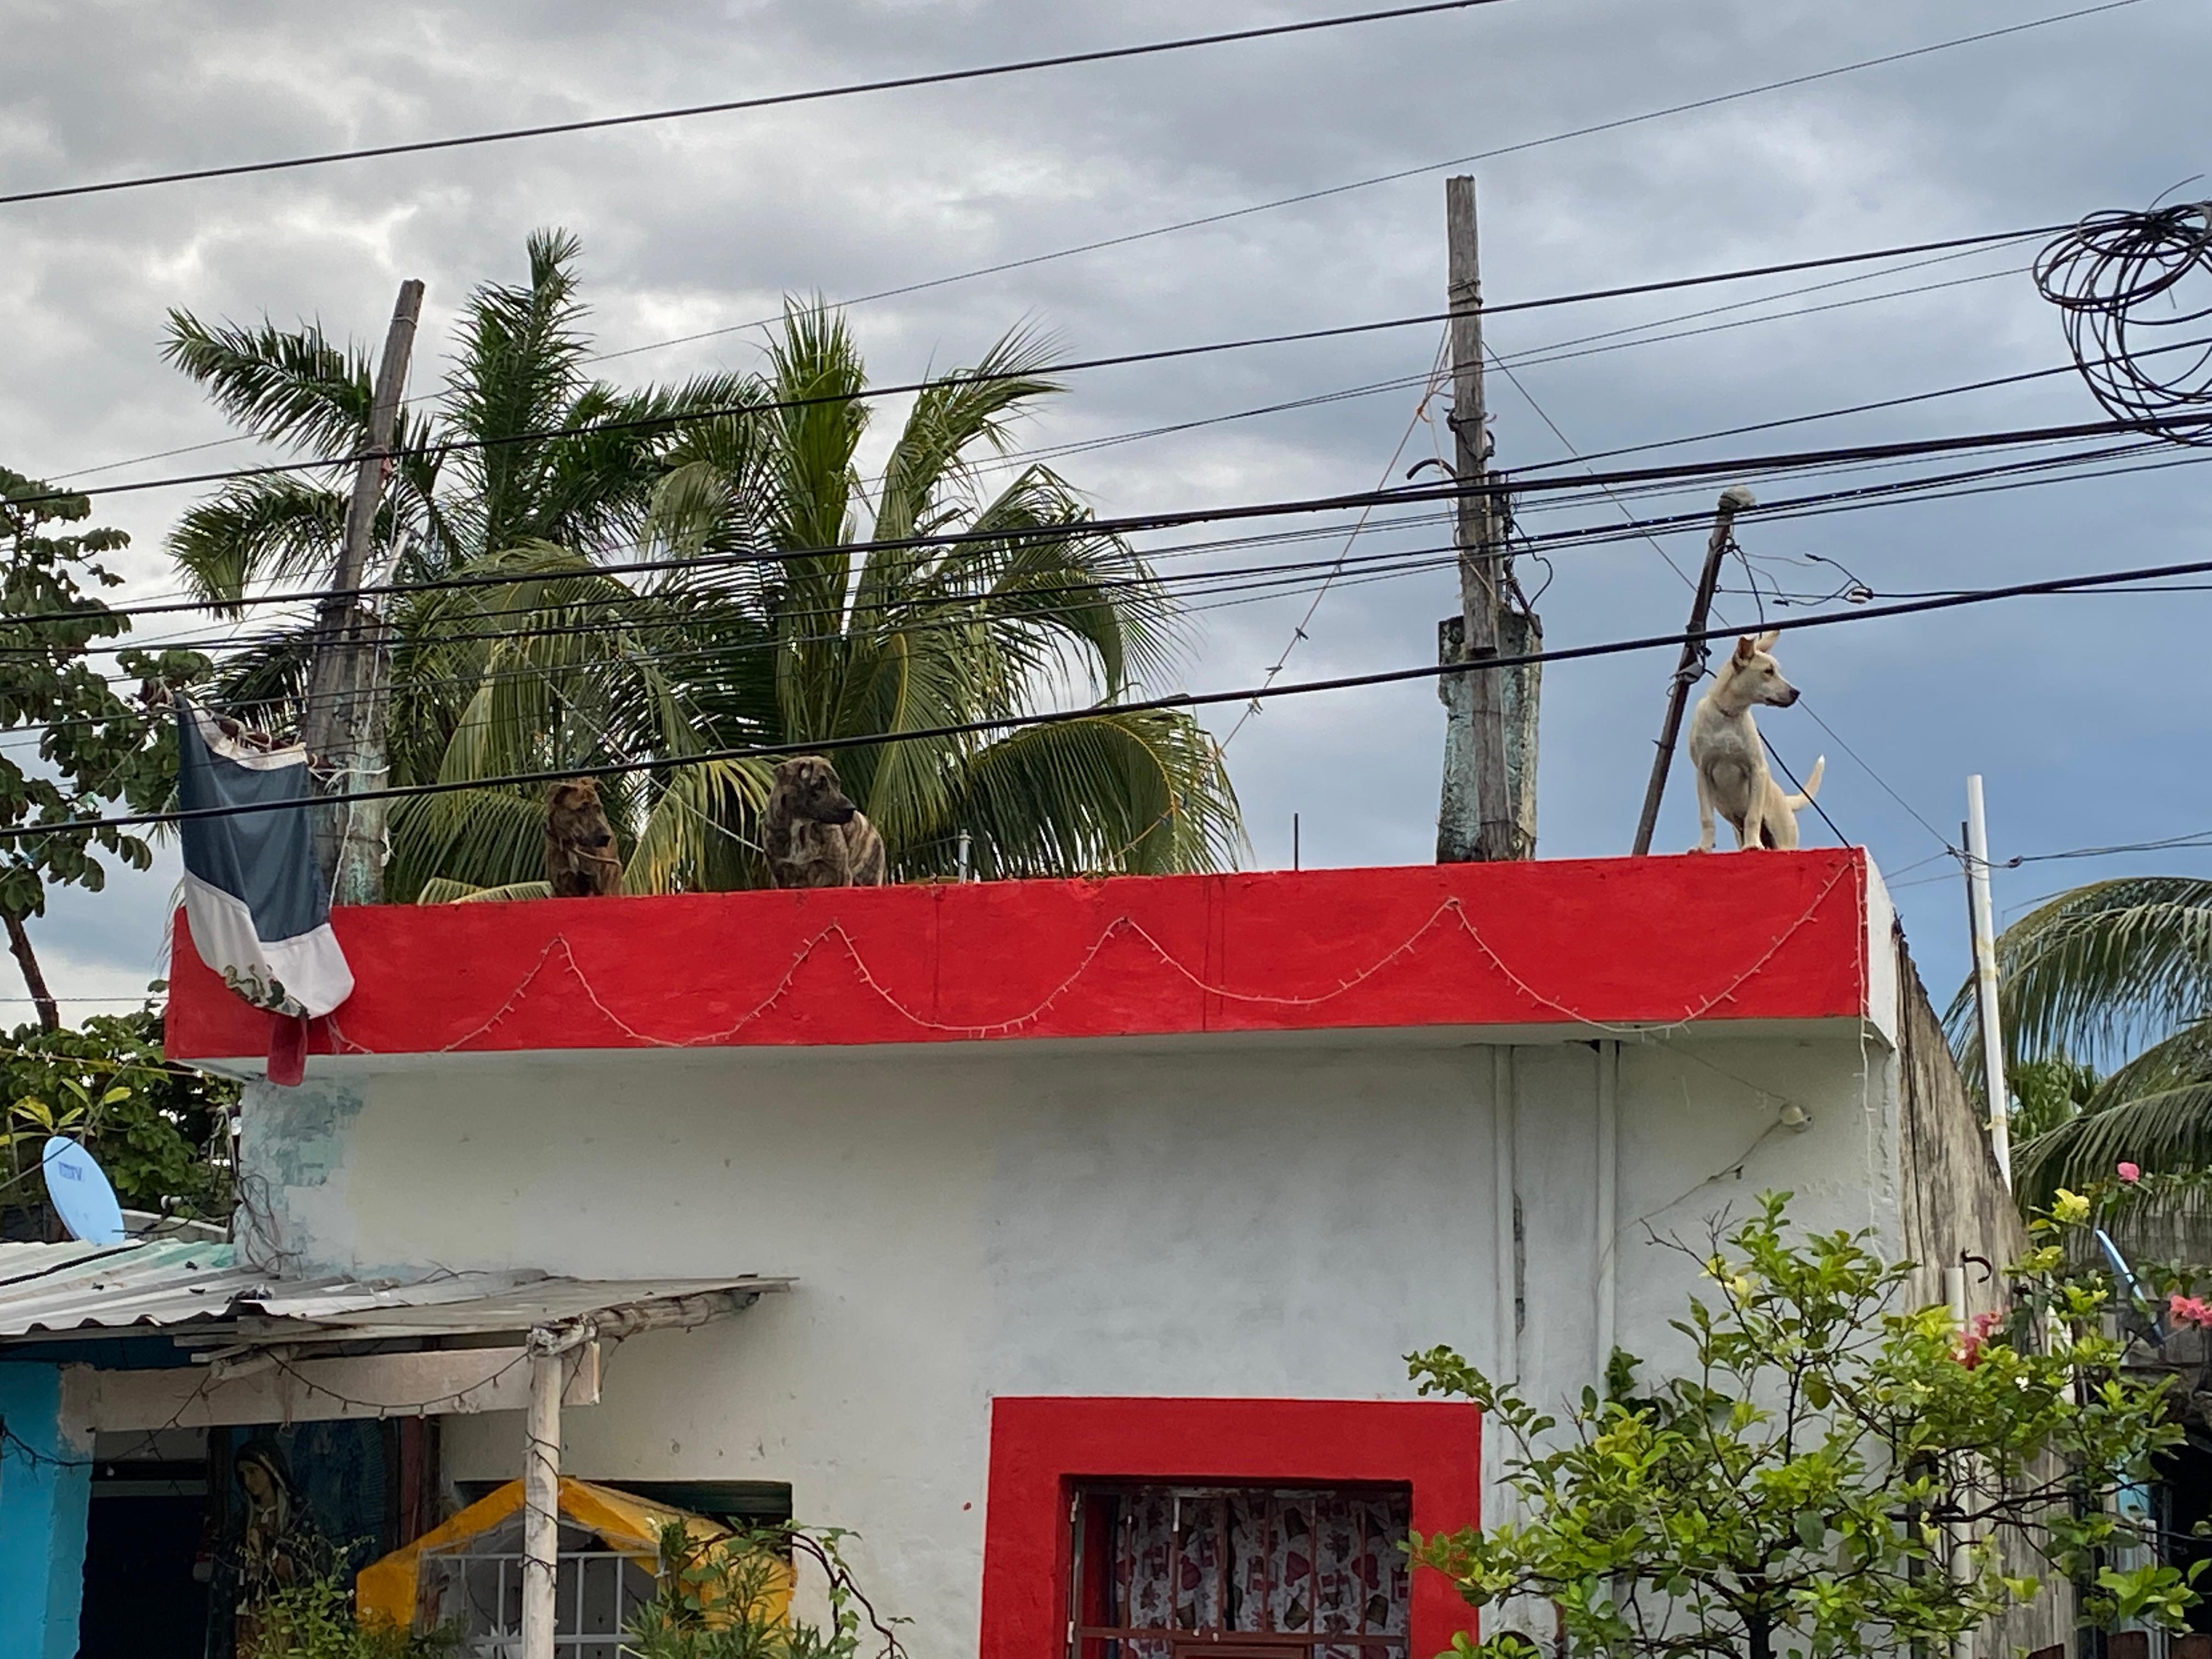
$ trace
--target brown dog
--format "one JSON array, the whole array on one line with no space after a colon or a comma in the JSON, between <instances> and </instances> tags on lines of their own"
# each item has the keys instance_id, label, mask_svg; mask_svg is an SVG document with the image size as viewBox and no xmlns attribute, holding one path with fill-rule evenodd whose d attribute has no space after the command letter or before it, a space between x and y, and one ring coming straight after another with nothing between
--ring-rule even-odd
<instances>
[{"instance_id":1,"label":"brown dog","mask_svg":"<svg viewBox=\"0 0 2212 1659\"><path fill-rule=\"evenodd\" d=\"M834 765L820 756L801 756L780 763L763 820L764 841L773 881L779 889L882 885L886 882L886 854L880 835L842 791Z\"/></svg>"},{"instance_id":2,"label":"brown dog","mask_svg":"<svg viewBox=\"0 0 2212 1659\"><path fill-rule=\"evenodd\" d=\"M553 787L548 803L545 845L546 877L555 897L589 897L618 893L624 871L596 782L588 779L564 781Z\"/></svg>"}]
</instances>

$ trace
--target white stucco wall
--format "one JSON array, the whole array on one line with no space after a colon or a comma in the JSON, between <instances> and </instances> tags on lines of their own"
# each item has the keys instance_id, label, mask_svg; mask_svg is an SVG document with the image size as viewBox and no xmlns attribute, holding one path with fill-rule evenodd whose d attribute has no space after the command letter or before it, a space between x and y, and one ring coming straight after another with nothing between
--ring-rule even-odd
<instances>
[{"instance_id":1,"label":"white stucco wall","mask_svg":"<svg viewBox=\"0 0 2212 1659\"><path fill-rule=\"evenodd\" d=\"M892 1050L647 1053L453 1058L250 1097L245 1154L258 1215L301 1262L351 1267L527 1266L594 1277L745 1271L796 1276L798 1286L714 1328L635 1339L610 1358L603 1404L568 1415L565 1466L586 1479L787 1480L801 1520L856 1529L855 1562L884 1610L905 1617L915 1659L975 1653L990 1397L996 1393L1407 1398L1404 1352L1443 1341L1499 1370L1516 1363L1500 1327L1496 1078L1511 1079L1511 1146L1525 1236L1518 1366L1534 1398L1577 1393L1601 1370L1600 1048L1583 1042L1518 1047L1501 1069L1491 1048L1431 1035L1129 1044L1003 1044ZM1644 1231L1699 1237L1704 1218L1774 1187L1795 1188L1806 1224L1895 1229L1893 1074L1887 1047L1844 1030L1752 1037L1711 1026L1668 1043L1626 1044L1619 1056L1616 1321L1620 1344L1664 1361L1693 1269ZM498 1416L447 1421L447 1470L456 1479L509 1479L520 1471L520 1423Z\"/></svg>"}]
</instances>

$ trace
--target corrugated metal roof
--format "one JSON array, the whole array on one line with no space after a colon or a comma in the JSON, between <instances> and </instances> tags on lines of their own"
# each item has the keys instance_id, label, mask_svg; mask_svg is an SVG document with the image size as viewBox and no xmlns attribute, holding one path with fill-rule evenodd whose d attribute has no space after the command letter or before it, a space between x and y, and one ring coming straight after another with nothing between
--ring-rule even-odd
<instances>
[{"instance_id":1,"label":"corrugated metal roof","mask_svg":"<svg viewBox=\"0 0 2212 1659\"><path fill-rule=\"evenodd\" d=\"M0 1245L0 1338L87 1328L167 1328L225 1315L234 1296L253 1289L268 1276L259 1269L239 1265L233 1244L210 1241L173 1241L110 1246L18 1244Z\"/></svg>"},{"instance_id":2,"label":"corrugated metal roof","mask_svg":"<svg viewBox=\"0 0 2212 1659\"><path fill-rule=\"evenodd\" d=\"M738 1274L713 1279L591 1281L526 1271L445 1273L422 1281L360 1280L339 1277L287 1280L239 1260L233 1244L204 1241L161 1241L110 1246L0 1244L0 1340L80 1332L228 1328L246 1340L423 1337L525 1332L534 1327L592 1316L616 1331L656 1322L696 1302L702 1318L733 1310L763 1292L788 1288L789 1279Z\"/></svg>"}]
</instances>

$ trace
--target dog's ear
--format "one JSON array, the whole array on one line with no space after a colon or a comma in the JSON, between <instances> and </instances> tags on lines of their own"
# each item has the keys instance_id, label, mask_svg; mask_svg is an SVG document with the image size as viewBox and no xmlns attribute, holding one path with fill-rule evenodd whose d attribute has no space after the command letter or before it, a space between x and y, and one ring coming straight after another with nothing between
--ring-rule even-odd
<instances>
[{"instance_id":1,"label":"dog's ear","mask_svg":"<svg viewBox=\"0 0 2212 1659\"><path fill-rule=\"evenodd\" d=\"M1756 642L1756 648L1762 652L1771 652L1778 641L1780 635L1778 629L1770 629L1759 636Z\"/></svg>"},{"instance_id":2,"label":"dog's ear","mask_svg":"<svg viewBox=\"0 0 2212 1659\"><path fill-rule=\"evenodd\" d=\"M1755 653L1758 647L1753 636L1746 635L1740 637L1733 654L1734 659L1739 665L1747 663Z\"/></svg>"}]
</instances>

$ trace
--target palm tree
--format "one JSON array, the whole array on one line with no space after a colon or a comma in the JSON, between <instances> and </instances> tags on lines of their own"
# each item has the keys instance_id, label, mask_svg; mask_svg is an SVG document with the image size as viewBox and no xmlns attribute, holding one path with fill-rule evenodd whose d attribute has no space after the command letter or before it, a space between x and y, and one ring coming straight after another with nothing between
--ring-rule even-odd
<instances>
[{"instance_id":1,"label":"palm tree","mask_svg":"<svg viewBox=\"0 0 2212 1659\"><path fill-rule=\"evenodd\" d=\"M408 591L393 598L392 781L471 786L395 804L389 893L429 899L526 893L542 869L542 792L497 781L511 774L665 761L731 747L795 753L828 740L1005 720L1081 696L1092 712L1060 725L840 749L844 781L883 832L897 876L950 874L965 832L982 875L1214 868L1243 843L1235 799L1211 738L1187 716L1117 708L1173 658L1174 611L1146 560L1097 530L1073 488L1046 467L1021 467L995 492L983 483L1021 416L1053 392L1045 342L1019 330L918 396L872 485L858 462L870 415L864 366L843 321L818 306L791 308L766 370L625 392L589 378L572 237L533 235L527 285L478 289L463 310L457 359L440 392L410 411L377 536L385 570L400 582L495 575L500 582ZM367 355L331 345L317 328L213 326L173 313L167 354L250 432L309 455L342 456L362 444L371 385ZM765 881L757 830L773 760L702 761L623 775L606 789L634 891L734 887ZM169 544L185 579L218 611L261 582L328 580L344 514L337 480L245 479L185 514ZM228 663L220 689L232 702L268 705L272 726L298 710L307 635L297 626L258 640ZM605 568L642 561L665 567L640 574Z\"/></svg>"},{"instance_id":2,"label":"palm tree","mask_svg":"<svg viewBox=\"0 0 2212 1659\"><path fill-rule=\"evenodd\" d=\"M2155 876L2100 882L2060 895L2014 924L1997 939L2001 1015L2010 1073L2024 1108L2014 1124L2027 1133L2015 1154L2015 1182L2023 1202L2045 1202L2057 1188L2108 1178L2124 1158L2150 1172L2212 1171L2212 880ZM1978 1084L1984 1071L1971 980L1945 1016L1970 1075ZM2120 1062L2102 1076L2085 1059Z\"/></svg>"}]
</instances>

